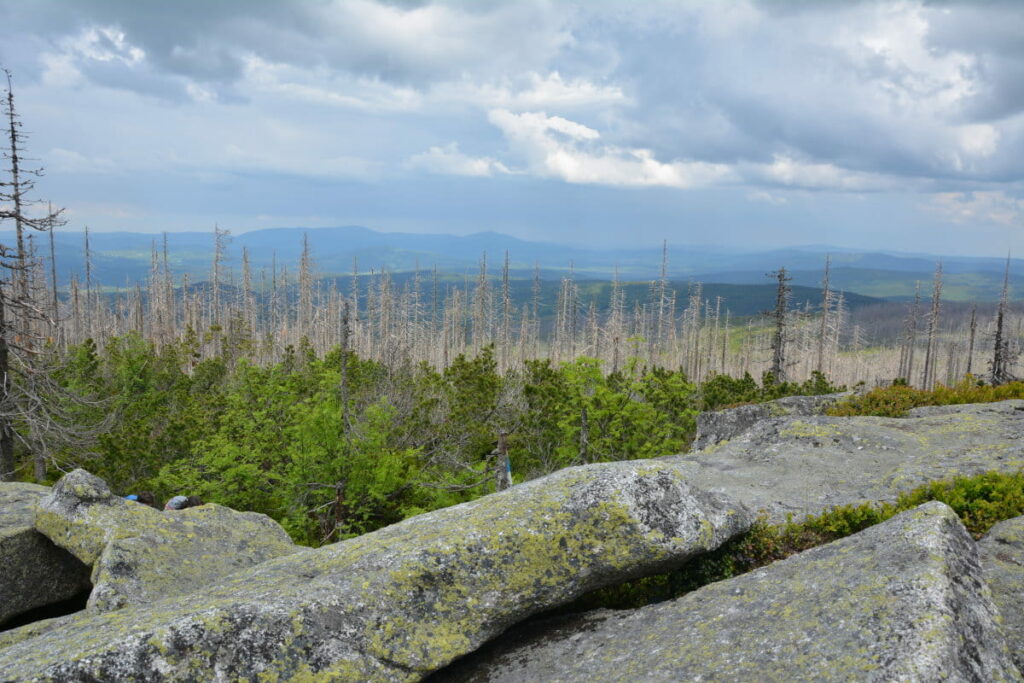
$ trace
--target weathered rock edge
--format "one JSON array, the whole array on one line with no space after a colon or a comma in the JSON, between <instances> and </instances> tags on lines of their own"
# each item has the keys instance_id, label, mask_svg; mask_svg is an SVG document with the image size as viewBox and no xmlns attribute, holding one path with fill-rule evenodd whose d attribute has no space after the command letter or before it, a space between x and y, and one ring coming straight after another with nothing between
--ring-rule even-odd
<instances>
[{"instance_id":1,"label":"weathered rock edge","mask_svg":"<svg viewBox=\"0 0 1024 683\"><path fill-rule=\"evenodd\" d=\"M179 511L161 512L143 504L127 501L113 494L103 480L78 468L60 479L46 496L39 500L35 516L36 529L90 567L93 587L88 603L89 611L109 611L130 604L143 605L168 596L190 593L231 573L299 550L281 526L263 514L236 511L213 504Z\"/></svg>"},{"instance_id":2,"label":"weathered rock edge","mask_svg":"<svg viewBox=\"0 0 1024 683\"><path fill-rule=\"evenodd\" d=\"M67 600L89 589L89 569L75 558L55 545L34 529L33 523L35 506L49 491L47 487L26 483L2 482L0 486L0 627L10 619L30 610Z\"/></svg>"},{"instance_id":3,"label":"weathered rock edge","mask_svg":"<svg viewBox=\"0 0 1024 683\"><path fill-rule=\"evenodd\" d=\"M691 449L699 450L723 441L732 439L743 434L761 420L777 417L815 416L824 414L825 410L834 405L843 399L852 396L854 392L839 392L830 394L811 396L794 396L758 403L743 405L723 410L703 412L697 416L696 435Z\"/></svg>"},{"instance_id":4,"label":"weathered rock edge","mask_svg":"<svg viewBox=\"0 0 1024 683\"><path fill-rule=\"evenodd\" d=\"M670 462L636 461L571 468L468 503L429 513L345 542L268 561L191 595L81 618L0 651L0 668L9 680L92 681L134 680L144 671L148 680L231 680L259 676L281 681L316 672L332 680L414 681L469 652L513 624L533 614L567 602L588 591L643 574L667 570L749 528L753 517L742 505L692 488Z\"/></svg>"},{"instance_id":5,"label":"weathered rock edge","mask_svg":"<svg viewBox=\"0 0 1024 683\"><path fill-rule=\"evenodd\" d=\"M976 547L954 512L942 503L931 502L850 537L805 552L734 579L713 584L669 602L621 613L603 610L543 624L523 625L505 638L438 674L448 682L565 681L675 681L680 680L837 681L860 680L883 681L1021 681L998 623L998 614L983 580Z\"/></svg>"},{"instance_id":6,"label":"weathered rock edge","mask_svg":"<svg viewBox=\"0 0 1024 683\"><path fill-rule=\"evenodd\" d=\"M899 494L930 482L994 471L1013 473L1024 468L1024 400L1012 400L995 403L959 405L955 412L919 410L918 417L896 418L866 417L779 417L762 420L739 437L694 453L662 458L679 464L691 485L729 496L755 510L764 510L772 523L784 522L789 514L798 520L808 514L818 514L831 507L868 502L894 502Z\"/></svg>"},{"instance_id":7,"label":"weathered rock edge","mask_svg":"<svg viewBox=\"0 0 1024 683\"><path fill-rule=\"evenodd\" d=\"M992 592L993 599L1003 618L1002 626L1013 657L1019 669L1024 670L1024 516L997 523L978 544L985 579Z\"/></svg>"}]
</instances>

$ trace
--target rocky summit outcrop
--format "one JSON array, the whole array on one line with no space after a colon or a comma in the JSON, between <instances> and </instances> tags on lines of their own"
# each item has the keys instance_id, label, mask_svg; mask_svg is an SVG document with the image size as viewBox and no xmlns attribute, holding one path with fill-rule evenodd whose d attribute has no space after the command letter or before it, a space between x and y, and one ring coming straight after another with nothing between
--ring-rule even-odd
<instances>
[{"instance_id":1,"label":"rocky summit outcrop","mask_svg":"<svg viewBox=\"0 0 1024 683\"><path fill-rule=\"evenodd\" d=\"M789 514L797 518L843 504L895 500L898 494L929 482L995 470L1014 473L1024 467L1024 399L996 403L953 406L936 409L919 409L915 416L902 418L803 416L772 417L760 421L737 437L694 453L662 459L677 464L692 485L724 494L756 510L764 510L772 522L782 522Z\"/></svg>"},{"instance_id":2,"label":"rocky summit outcrop","mask_svg":"<svg viewBox=\"0 0 1024 683\"><path fill-rule=\"evenodd\" d=\"M65 601L89 589L89 569L70 554L56 546L34 529L34 512L36 504L50 491L46 487L25 483L0 483L0 629L11 619L30 610Z\"/></svg>"},{"instance_id":3,"label":"rocky summit outcrop","mask_svg":"<svg viewBox=\"0 0 1024 683\"><path fill-rule=\"evenodd\" d=\"M673 567L747 529L753 518L740 504L689 486L671 462L634 461L573 468L464 504L426 514L351 540L270 560L190 594L101 614L87 614L0 650L0 667L5 680L96 681L144 680L291 680L318 673L324 680L372 681L413 681L451 662L530 615L560 605L601 586Z\"/></svg>"},{"instance_id":4,"label":"rocky summit outcrop","mask_svg":"<svg viewBox=\"0 0 1024 683\"><path fill-rule=\"evenodd\" d=\"M999 627L997 613L983 579L975 545L953 511L942 503L929 503L855 535L800 554L745 575L705 587L675 600L631 611L601 611L520 629L443 673L442 680L467 682L650 681L709 680L734 681L938 681L1021 681Z\"/></svg>"},{"instance_id":5,"label":"rocky summit outcrop","mask_svg":"<svg viewBox=\"0 0 1024 683\"><path fill-rule=\"evenodd\" d=\"M736 437L744 433L760 421L774 417L822 415L829 408L844 398L851 396L854 392L840 392L831 394L812 396L793 396L766 402L749 404L722 410L705 412L698 415L693 450L699 450Z\"/></svg>"},{"instance_id":6,"label":"rocky summit outcrop","mask_svg":"<svg viewBox=\"0 0 1024 683\"><path fill-rule=\"evenodd\" d=\"M1003 629L1017 665L1024 672L1024 516L997 523L978 544L985 579L992 592L994 601L1003 616Z\"/></svg>"},{"instance_id":7,"label":"rocky summit outcrop","mask_svg":"<svg viewBox=\"0 0 1024 683\"><path fill-rule=\"evenodd\" d=\"M107 611L131 604L147 604L164 597L193 592L233 572L300 550L280 526L264 514L236 512L226 507L210 504L184 510L162 512L145 505L115 496L103 480L79 469L68 474L57 482L49 494L39 500L34 523L37 530L91 568L92 591L87 606L91 611Z\"/></svg>"},{"instance_id":8,"label":"rocky summit outcrop","mask_svg":"<svg viewBox=\"0 0 1024 683\"><path fill-rule=\"evenodd\" d=\"M1013 660L1024 661L1024 521L1002 523L977 547L949 508L931 503L858 534L661 604L624 612L603 611L532 623L528 620L600 587L673 568L750 528L759 509L773 522L847 503L887 501L922 483L992 470L1015 472L1024 466L1024 400L993 404L919 409L904 419L826 417L806 404L797 416L766 407L771 415L698 452L649 460L574 467L465 504L424 514L367 535L316 549L294 547L276 524L263 517L212 506L163 513L114 497L102 481L78 470L49 490L34 488L22 504L17 528L46 536L93 570L92 609L0 632L0 681L236 681L333 680L348 681L515 680L1022 680Z\"/></svg>"}]
</instances>

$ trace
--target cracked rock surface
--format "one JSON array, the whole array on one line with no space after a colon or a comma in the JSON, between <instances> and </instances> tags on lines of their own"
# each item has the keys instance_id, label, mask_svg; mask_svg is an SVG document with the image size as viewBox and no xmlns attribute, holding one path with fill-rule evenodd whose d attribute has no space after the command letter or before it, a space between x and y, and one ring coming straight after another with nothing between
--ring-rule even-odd
<instances>
[{"instance_id":1,"label":"cracked rock surface","mask_svg":"<svg viewBox=\"0 0 1024 683\"><path fill-rule=\"evenodd\" d=\"M854 503L895 500L899 494L929 482L995 470L1011 473L1024 468L1024 399L1001 402L916 409L906 418L799 416L765 418L738 437L694 453L662 459L678 463L694 486L728 495L755 510L764 510L771 522L784 522L788 514L798 520L807 514L817 514L830 507Z\"/></svg>"},{"instance_id":2,"label":"cracked rock surface","mask_svg":"<svg viewBox=\"0 0 1024 683\"><path fill-rule=\"evenodd\" d=\"M1001 613L1003 620L1003 628L1018 668L1024 670L1024 516L997 523L978 544L985 579L992 592L994 601Z\"/></svg>"},{"instance_id":3,"label":"cracked rock surface","mask_svg":"<svg viewBox=\"0 0 1024 683\"><path fill-rule=\"evenodd\" d=\"M984 583L976 547L954 512L942 503L931 502L847 538L800 553L750 573L704 587L677 599L635 610L616 611L604 610L524 626L444 671L436 678L455 683L721 680L726 681L937 681L1022 681L1000 629L996 609Z\"/></svg>"},{"instance_id":4,"label":"cracked rock surface","mask_svg":"<svg viewBox=\"0 0 1024 683\"><path fill-rule=\"evenodd\" d=\"M0 581L0 627L11 618L33 609L67 600L89 588L89 569L67 552L57 547L34 529L34 513L36 504L48 494L49 488L28 483L0 482Z\"/></svg>"},{"instance_id":5,"label":"cracked rock surface","mask_svg":"<svg viewBox=\"0 0 1024 683\"><path fill-rule=\"evenodd\" d=\"M588 591L640 575L667 570L749 528L753 516L735 501L691 487L673 463L654 461L632 461L571 468L468 503L424 514L360 537L318 549L305 549L234 573L195 592L101 614L80 616L0 650L0 668L6 680L93 681L137 680L141 670L148 680L286 680L316 674L328 680L415 681L469 652L524 618L567 602ZM97 555L97 544L71 543L86 557ZM92 483L74 495L93 501Z\"/></svg>"},{"instance_id":6,"label":"cracked rock surface","mask_svg":"<svg viewBox=\"0 0 1024 683\"><path fill-rule=\"evenodd\" d=\"M217 505L210 504L184 510L162 512L142 504L125 500L113 494L103 480L80 469L67 474L39 501L35 516L35 528L91 568L93 589L88 602L89 611L110 611L131 604L146 604L164 597L194 592L234 572L299 550L281 526L267 516L257 513L239 512Z\"/></svg>"}]
</instances>

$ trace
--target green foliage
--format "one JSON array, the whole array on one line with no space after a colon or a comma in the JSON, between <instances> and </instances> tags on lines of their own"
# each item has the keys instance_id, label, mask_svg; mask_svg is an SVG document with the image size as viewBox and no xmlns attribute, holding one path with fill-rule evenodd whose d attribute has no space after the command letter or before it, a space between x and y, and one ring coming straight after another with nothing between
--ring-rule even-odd
<instances>
[{"instance_id":1,"label":"green foliage","mask_svg":"<svg viewBox=\"0 0 1024 683\"><path fill-rule=\"evenodd\" d=\"M715 376L700 385L701 404L701 411L714 411L746 404L764 402L790 396L820 395L844 391L846 387L833 385L822 372L814 371L811 378L801 383L791 382L780 382L770 373L765 373L760 386L747 372L742 378L735 378L725 375Z\"/></svg>"},{"instance_id":2,"label":"green foliage","mask_svg":"<svg viewBox=\"0 0 1024 683\"><path fill-rule=\"evenodd\" d=\"M649 366L632 358L618 372L607 374L600 361L586 357L558 365L546 360L527 361L521 369L499 373L493 347L485 347L473 357L459 356L444 370L406 363L390 366L336 349L319 360L307 342L287 350L280 364L261 368L244 359L249 350L243 332L215 329L222 355L201 360L197 356L198 334L188 330L182 342L160 348L134 334L112 340L101 350L90 341L71 349L59 380L67 386L107 400L101 409L113 414L113 426L99 441L100 458L82 463L125 493L152 489L161 499L183 493L238 509L262 512L281 522L298 541L314 545L371 531L414 514L473 499L494 490L494 451L503 438L517 483L572 465L659 456L685 451L692 439L699 410L739 401L759 401L803 391L834 391L823 377L802 385L716 377L697 388L681 371Z\"/></svg>"},{"instance_id":3,"label":"green foliage","mask_svg":"<svg viewBox=\"0 0 1024 683\"><path fill-rule=\"evenodd\" d=\"M967 529L976 538L984 536L995 523L1024 514L1024 473L1005 474L989 472L977 476L957 478L951 481L930 483L900 497L896 507L900 510L908 509L931 500L944 502L957 512Z\"/></svg>"},{"instance_id":4,"label":"green foliage","mask_svg":"<svg viewBox=\"0 0 1024 683\"><path fill-rule=\"evenodd\" d=\"M886 417L902 417L912 408L923 406L994 402L1003 400L1024 398L1024 382L1013 382L997 386L986 385L969 376L956 385L949 387L940 384L933 390L916 389L907 385L904 381L897 381L887 387L876 388L862 396L856 396L840 403L828 410L828 415L841 416L868 415Z\"/></svg>"}]
</instances>

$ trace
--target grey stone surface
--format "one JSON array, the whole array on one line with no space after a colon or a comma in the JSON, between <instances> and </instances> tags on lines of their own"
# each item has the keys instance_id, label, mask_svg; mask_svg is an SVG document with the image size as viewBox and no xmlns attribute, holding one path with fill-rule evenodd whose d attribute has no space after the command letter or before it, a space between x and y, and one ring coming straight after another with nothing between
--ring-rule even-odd
<instances>
[{"instance_id":1,"label":"grey stone surface","mask_svg":"<svg viewBox=\"0 0 1024 683\"><path fill-rule=\"evenodd\" d=\"M96 612L117 609L129 604L145 604L163 597L192 592L231 573L300 550L280 526L267 516L255 513L241 513L213 504L184 510L163 512L112 494L104 481L83 470L75 470L58 481L48 495L39 501L35 518L36 529L90 567L93 587L87 608Z\"/></svg>"},{"instance_id":2,"label":"grey stone surface","mask_svg":"<svg viewBox=\"0 0 1024 683\"><path fill-rule=\"evenodd\" d=\"M47 487L26 483L4 482L0 484L0 627L11 618L33 609L67 600L89 588L89 572L87 567L37 532L33 525L35 505L50 492Z\"/></svg>"},{"instance_id":3,"label":"grey stone surface","mask_svg":"<svg viewBox=\"0 0 1024 683\"><path fill-rule=\"evenodd\" d=\"M844 398L851 396L853 392L842 392L824 395L787 397L767 402L745 405L718 411L705 412L698 415L696 435L691 449L699 450L723 441L733 439L743 434L760 421L774 417L822 415L826 409Z\"/></svg>"},{"instance_id":4,"label":"grey stone surface","mask_svg":"<svg viewBox=\"0 0 1024 683\"><path fill-rule=\"evenodd\" d=\"M992 592L994 601L1003 617L1003 630L1018 668L1024 671L1024 516L997 523L978 544L979 551L986 581Z\"/></svg>"},{"instance_id":5,"label":"grey stone surface","mask_svg":"<svg viewBox=\"0 0 1024 683\"><path fill-rule=\"evenodd\" d=\"M137 680L143 671L147 680L288 680L316 674L326 680L371 681L414 681L467 653L524 618L569 601L590 590L636 576L671 568L749 528L752 515L732 501L691 488L671 462L635 461L572 468L471 502L425 514L361 537L271 560L194 593L142 606L83 616L0 650L0 668L6 680L91 681Z\"/></svg>"},{"instance_id":6,"label":"grey stone surface","mask_svg":"<svg viewBox=\"0 0 1024 683\"><path fill-rule=\"evenodd\" d=\"M705 587L676 600L629 611L600 611L545 624L525 625L484 650L439 673L436 679L453 682L572 681L851 681L1021 681L1000 630L996 610L984 583L975 545L952 510L940 503L929 503L858 534L821 546L742 576Z\"/></svg>"},{"instance_id":7,"label":"grey stone surface","mask_svg":"<svg viewBox=\"0 0 1024 683\"><path fill-rule=\"evenodd\" d=\"M998 402L974 404L969 404L971 412L977 415L982 415L986 413L1003 414L1013 411L1024 412L1024 400L1018 399L1012 399ZM957 414L964 412L965 404L953 404L955 405L931 406L924 406L908 410L905 417L928 417Z\"/></svg>"},{"instance_id":8,"label":"grey stone surface","mask_svg":"<svg viewBox=\"0 0 1024 683\"><path fill-rule=\"evenodd\" d=\"M894 501L898 494L925 483L992 470L1016 472L1024 465L1024 402L1019 400L996 403L954 406L957 410L904 418L809 416L764 419L735 439L689 454L667 457L662 460L678 463L694 486L723 493L755 510L765 510L772 522L781 522L791 513L795 519L833 506L871 501Z\"/></svg>"}]
</instances>

